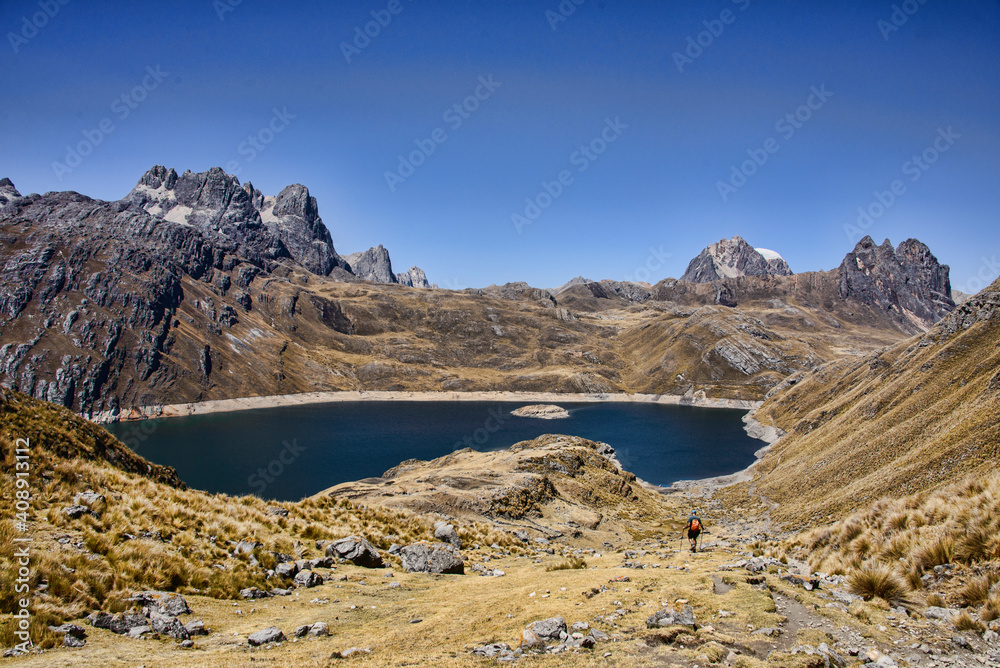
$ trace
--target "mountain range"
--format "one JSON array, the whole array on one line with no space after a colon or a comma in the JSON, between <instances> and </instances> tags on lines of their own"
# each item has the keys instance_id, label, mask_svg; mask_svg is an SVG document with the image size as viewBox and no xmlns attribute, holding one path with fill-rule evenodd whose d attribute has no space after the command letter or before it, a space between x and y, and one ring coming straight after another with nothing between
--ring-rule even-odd
<instances>
[{"instance_id":1,"label":"mountain range","mask_svg":"<svg viewBox=\"0 0 1000 668\"><path fill-rule=\"evenodd\" d=\"M383 245L344 257L337 252L314 199L303 185L290 185L273 198L217 169L193 174L154 166L124 199L108 203L70 192L22 196L7 178L0 182L0 238L3 242L0 307L0 383L85 413L115 416L130 408L219 398L347 389L641 392L759 400L787 375L851 354L875 350L927 329L953 309L947 270L920 241L908 240L896 247L864 238L835 271L794 273L770 250L770 260L739 237L713 244L693 260L684 279L666 279L654 284L577 278L554 292L519 283L458 291L432 289L419 267L396 275Z\"/></svg>"}]
</instances>

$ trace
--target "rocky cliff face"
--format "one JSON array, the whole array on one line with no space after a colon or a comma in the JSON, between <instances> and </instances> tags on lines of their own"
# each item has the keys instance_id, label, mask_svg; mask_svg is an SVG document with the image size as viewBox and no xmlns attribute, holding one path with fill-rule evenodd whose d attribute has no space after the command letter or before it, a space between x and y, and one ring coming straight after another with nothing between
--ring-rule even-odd
<instances>
[{"instance_id":1,"label":"rocky cliff face","mask_svg":"<svg viewBox=\"0 0 1000 668\"><path fill-rule=\"evenodd\" d=\"M742 276L785 276L793 274L786 262L776 254L769 260L739 236L735 236L731 239L724 239L709 246L691 261L681 280L696 283L706 283L728 278L734 278Z\"/></svg>"},{"instance_id":2,"label":"rocky cliff face","mask_svg":"<svg viewBox=\"0 0 1000 668\"><path fill-rule=\"evenodd\" d=\"M379 245L363 252L353 253L343 257L344 265L359 279L376 283L389 284L401 284L409 287L426 288L431 287L423 270L415 266L411 267L407 272L396 274L393 270L389 253L383 246Z\"/></svg>"},{"instance_id":3,"label":"rocky cliff face","mask_svg":"<svg viewBox=\"0 0 1000 668\"><path fill-rule=\"evenodd\" d=\"M878 247L871 237L866 236L844 260L840 268L840 297L875 306L910 322L921 329L926 330L956 307L952 298L948 265L941 265L926 245L914 239L903 241L895 250L888 239Z\"/></svg>"},{"instance_id":4,"label":"rocky cliff face","mask_svg":"<svg viewBox=\"0 0 1000 668\"><path fill-rule=\"evenodd\" d=\"M363 252L353 253L343 258L352 273L360 279L385 284L398 282L395 274L392 269L391 261L388 251L380 245Z\"/></svg>"},{"instance_id":5,"label":"rocky cliff face","mask_svg":"<svg viewBox=\"0 0 1000 668\"><path fill-rule=\"evenodd\" d=\"M123 201L155 217L179 224L192 226L212 238L226 238L236 240L242 253L254 252L254 246L264 246L268 256L292 258L312 273L328 276L335 268L344 266L336 252L329 232L319 217L317 203L306 188L298 184L286 187L277 197L266 197L250 183L241 186L237 178L215 168L199 173L186 172L179 176L173 169L157 166L147 172Z\"/></svg>"},{"instance_id":6,"label":"rocky cliff face","mask_svg":"<svg viewBox=\"0 0 1000 668\"><path fill-rule=\"evenodd\" d=\"M431 286L424 271L418 267L412 266L407 272L396 274L397 283L410 287L423 288L430 288Z\"/></svg>"}]
</instances>

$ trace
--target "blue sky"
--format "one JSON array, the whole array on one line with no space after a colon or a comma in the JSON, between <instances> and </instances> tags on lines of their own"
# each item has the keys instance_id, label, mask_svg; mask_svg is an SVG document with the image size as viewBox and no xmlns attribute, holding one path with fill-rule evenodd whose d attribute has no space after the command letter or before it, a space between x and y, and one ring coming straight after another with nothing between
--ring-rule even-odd
<instances>
[{"instance_id":1,"label":"blue sky","mask_svg":"<svg viewBox=\"0 0 1000 668\"><path fill-rule=\"evenodd\" d=\"M298 181L313 192L339 252L346 254L381 243L390 250L397 272L417 263L441 286L464 287L519 280L550 288L580 274L593 278L656 280L682 274L689 260L707 244L735 234L783 254L795 271L836 268L862 232L895 243L916 236L950 267L957 288L972 288L997 275L1000 236L1000 1L914 1L893 3L855 0L809 2L734 0L687 2L568 0L548 0L493 3L420 0L266 3L261 0L207 0L160 3L3 0L0 4L0 176L9 176L23 193L70 189L103 199L120 199L154 163L197 171L220 165L269 194ZM412 175L399 161L424 146ZM345 51L375 18L387 24L367 27L374 36ZM76 160L66 148L82 145L89 154ZM873 215L858 226L859 207Z\"/></svg>"}]
</instances>

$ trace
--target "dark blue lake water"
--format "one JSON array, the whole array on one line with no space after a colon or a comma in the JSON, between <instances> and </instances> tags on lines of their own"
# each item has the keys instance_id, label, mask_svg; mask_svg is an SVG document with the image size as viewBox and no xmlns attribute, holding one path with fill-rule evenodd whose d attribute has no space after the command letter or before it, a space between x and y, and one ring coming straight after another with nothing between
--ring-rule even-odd
<instances>
[{"instance_id":1,"label":"dark blue lake water","mask_svg":"<svg viewBox=\"0 0 1000 668\"><path fill-rule=\"evenodd\" d=\"M559 404L570 410L571 418L556 420L513 417L510 412L524 403L484 402L347 402L263 409L108 425L108 429L147 460L175 467L186 484L201 490L239 495L251 493L279 500L298 500L338 483L378 476L405 459L434 459L466 446L483 451L507 448L517 442L552 433L574 435L611 444L624 467L650 483L668 485L678 480L702 478L733 473L748 466L763 443L746 436L741 419L745 411L634 403L607 403Z\"/></svg>"}]
</instances>

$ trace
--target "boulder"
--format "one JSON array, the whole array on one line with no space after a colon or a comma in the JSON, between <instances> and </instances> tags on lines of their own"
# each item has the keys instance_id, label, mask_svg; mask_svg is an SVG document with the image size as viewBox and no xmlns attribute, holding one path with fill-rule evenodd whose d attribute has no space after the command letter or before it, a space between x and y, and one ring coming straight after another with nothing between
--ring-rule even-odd
<instances>
[{"instance_id":1,"label":"boulder","mask_svg":"<svg viewBox=\"0 0 1000 668\"><path fill-rule=\"evenodd\" d=\"M248 638L249 645L255 647L270 643L279 643L288 640L279 627L269 627L251 634Z\"/></svg>"},{"instance_id":2,"label":"boulder","mask_svg":"<svg viewBox=\"0 0 1000 668\"><path fill-rule=\"evenodd\" d=\"M329 635L329 627L327 623L323 622L317 622L310 626L308 631L308 635L316 637Z\"/></svg>"},{"instance_id":3,"label":"boulder","mask_svg":"<svg viewBox=\"0 0 1000 668\"><path fill-rule=\"evenodd\" d=\"M75 520L90 512L89 508L87 506L79 505L73 505L63 509L64 514L70 519Z\"/></svg>"},{"instance_id":4,"label":"boulder","mask_svg":"<svg viewBox=\"0 0 1000 668\"><path fill-rule=\"evenodd\" d=\"M453 525L440 521L434 523L434 535L436 539L450 544L454 546L458 549L462 549L462 541Z\"/></svg>"},{"instance_id":5,"label":"boulder","mask_svg":"<svg viewBox=\"0 0 1000 668\"><path fill-rule=\"evenodd\" d=\"M122 635L129 633L130 630L134 628L148 625L148 621L144 615L136 611L130 611L113 614L115 615L104 612L99 612L93 613L87 617L88 620L93 627L107 629L117 634Z\"/></svg>"},{"instance_id":6,"label":"boulder","mask_svg":"<svg viewBox=\"0 0 1000 668\"><path fill-rule=\"evenodd\" d=\"M142 591L128 600L139 607L157 611L161 613L173 616L177 616L183 614L189 614L191 610L183 596L171 592L153 591Z\"/></svg>"},{"instance_id":7,"label":"boulder","mask_svg":"<svg viewBox=\"0 0 1000 668\"><path fill-rule=\"evenodd\" d=\"M655 628L679 625L695 627L695 621L693 607L689 605L684 605L679 608L668 608L658 611L648 618L646 623L648 628Z\"/></svg>"},{"instance_id":8,"label":"boulder","mask_svg":"<svg viewBox=\"0 0 1000 668\"><path fill-rule=\"evenodd\" d=\"M351 561L354 565L366 568L383 568L387 565L377 550L364 537L352 536L332 542L326 548L326 554L331 557L341 558Z\"/></svg>"},{"instance_id":9,"label":"boulder","mask_svg":"<svg viewBox=\"0 0 1000 668\"><path fill-rule=\"evenodd\" d=\"M261 590L256 587L251 587L243 589L239 592L241 598L250 600L270 597L269 593Z\"/></svg>"},{"instance_id":10,"label":"boulder","mask_svg":"<svg viewBox=\"0 0 1000 668\"><path fill-rule=\"evenodd\" d=\"M190 636L201 636L208 635L208 630L202 620L194 620L185 625L185 628Z\"/></svg>"},{"instance_id":11,"label":"boulder","mask_svg":"<svg viewBox=\"0 0 1000 668\"><path fill-rule=\"evenodd\" d=\"M128 637L132 639L138 639L153 632L152 628L148 625L144 625L142 626L134 627L128 631Z\"/></svg>"},{"instance_id":12,"label":"boulder","mask_svg":"<svg viewBox=\"0 0 1000 668\"><path fill-rule=\"evenodd\" d=\"M299 587L310 588L318 586L323 583L323 578L318 574L308 569L299 572L294 578L295 585Z\"/></svg>"},{"instance_id":13,"label":"boulder","mask_svg":"<svg viewBox=\"0 0 1000 668\"><path fill-rule=\"evenodd\" d=\"M162 613L156 610L151 609L149 616L149 624L154 632L180 640L185 640L189 638L189 634L185 627L176 617Z\"/></svg>"},{"instance_id":14,"label":"boulder","mask_svg":"<svg viewBox=\"0 0 1000 668\"><path fill-rule=\"evenodd\" d=\"M404 569L408 572L436 573L447 574L464 574L464 563L452 546L441 544L432 544L424 542L404 546L401 550L402 564Z\"/></svg>"},{"instance_id":15,"label":"boulder","mask_svg":"<svg viewBox=\"0 0 1000 668\"><path fill-rule=\"evenodd\" d=\"M275 574L280 577L293 578L299 571L298 565L293 562L278 563L274 570Z\"/></svg>"},{"instance_id":16,"label":"boulder","mask_svg":"<svg viewBox=\"0 0 1000 668\"><path fill-rule=\"evenodd\" d=\"M80 648L85 646L87 640L73 636L69 634L63 635L63 646L70 648Z\"/></svg>"},{"instance_id":17,"label":"boulder","mask_svg":"<svg viewBox=\"0 0 1000 668\"><path fill-rule=\"evenodd\" d=\"M71 636L77 639L82 640L86 638L87 634L84 628L75 624L65 624L58 626L48 626L49 630L58 635L66 635Z\"/></svg>"},{"instance_id":18,"label":"boulder","mask_svg":"<svg viewBox=\"0 0 1000 668\"><path fill-rule=\"evenodd\" d=\"M298 638L302 638L306 636L310 629L310 625L302 625L297 627L294 633L294 637Z\"/></svg>"},{"instance_id":19,"label":"boulder","mask_svg":"<svg viewBox=\"0 0 1000 668\"><path fill-rule=\"evenodd\" d=\"M566 640L569 636L564 618L560 617L554 617L543 620L533 622L526 627L522 633L521 648L526 649L545 649L549 643L556 643Z\"/></svg>"}]
</instances>

